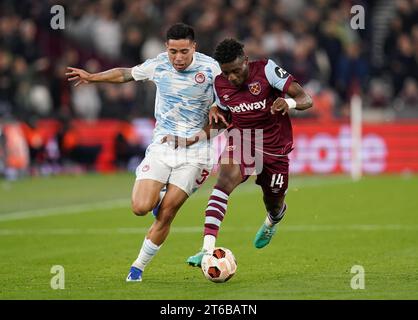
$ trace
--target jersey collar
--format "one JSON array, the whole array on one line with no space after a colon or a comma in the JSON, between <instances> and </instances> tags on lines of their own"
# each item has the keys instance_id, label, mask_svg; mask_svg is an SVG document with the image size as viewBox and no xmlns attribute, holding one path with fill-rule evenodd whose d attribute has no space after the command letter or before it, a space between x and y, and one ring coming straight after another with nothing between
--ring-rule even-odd
<instances>
[{"instance_id":1,"label":"jersey collar","mask_svg":"<svg viewBox=\"0 0 418 320\"><path fill-rule=\"evenodd\" d=\"M183 73L184 71L188 71L192 69L195 63L196 59L195 54L196 56L196 51L193 55L191 64L185 69L184 68Z\"/></svg>"}]
</instances>

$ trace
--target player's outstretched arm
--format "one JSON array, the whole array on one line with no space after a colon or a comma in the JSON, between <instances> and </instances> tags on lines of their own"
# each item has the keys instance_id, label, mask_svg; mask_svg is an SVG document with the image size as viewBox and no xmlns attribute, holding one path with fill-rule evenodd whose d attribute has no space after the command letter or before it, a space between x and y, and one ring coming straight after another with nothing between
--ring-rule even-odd
<instances>
[{"instance_id":1,"label":"player's outstretched arm","mask_svg":"<svg viewBox=\"0 0 418 320\"><path fill-rule=\"evenodd\" d=\"M312 99L303 89L297 82L292 82L288 89L287 93L290 98L279 98L275 100L271 108L271 113L274 114L277 112L281 112L283 115L291 109L304 110L312 107L313 103Z\"/></svg>"},{"instance_id":2,"label":"player's outstretched arm","mask_svg":"<svg viewBox=\"0 0 418 320\"><path fill-rule=\"evenodd\" d=\"M98 73L90 73L82 69L75 68L71 67L67 67L68 73L67 71L66 75L69 81L75 81L75 87L81 84L85 84L95 82L100 82L121 83L128 82L134 80L131 73L131 68L116 68L105 71Z\"/></svg>"}]
</instances>

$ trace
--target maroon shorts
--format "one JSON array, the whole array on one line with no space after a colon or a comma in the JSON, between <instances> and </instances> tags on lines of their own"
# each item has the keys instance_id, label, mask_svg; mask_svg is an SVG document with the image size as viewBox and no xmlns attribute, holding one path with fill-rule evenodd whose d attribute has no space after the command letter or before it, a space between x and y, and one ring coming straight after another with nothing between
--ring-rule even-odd
<instances>
[{"instance_id":1,"label":"maroon shorts","mask_svg":"<svg viewBox=\"0 0 418 320\"><path fill-rule=\"evenodd\" d=\"M256 184L260 185L263 191L264 195L272 197L278 196L282 196L286 194L288 188L289 168L289 160L287 156L281 157L272 156L264 155L263 160L263 167L261 173L257 175Z\"/></svg>"},{"instance_id":2,"label":"maroon shorts","mask_svg":"<svg viewBox=\"0 0 418 320\"><path fill-rule=\"evenodd\" d=\"M286 194L288 186L289 170L289 159L287 155L279 156L268 155L264 153L255 151L249 152L245 150L239 150L236 145L227 144L221 156L221 163L227 163L227 159L233 159L235 163L240 165L241 174L244 182L252 175L256 175L256 184L260 185L265 196L272 197L282 196Z\"/></svg>"}]
</instances>

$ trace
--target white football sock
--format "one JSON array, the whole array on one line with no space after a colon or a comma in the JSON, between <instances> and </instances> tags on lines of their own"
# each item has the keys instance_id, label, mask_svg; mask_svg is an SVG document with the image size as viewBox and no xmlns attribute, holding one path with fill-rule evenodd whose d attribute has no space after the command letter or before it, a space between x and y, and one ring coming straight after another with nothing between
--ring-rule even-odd
<instances>
[{"instance_id":1,"label":"white football sock","mask_svg":"<svg viewBox=\"0 0 418 320\"><path fill-rule=\"evenodd\" d=\"M203 250L210 252L215 248L216 237L212 235L205 235L204 237Z\"/></svg>"},{"instance_id":2,"label":"white football sock","mask_svg":"<svg viewBox=\"0 0 418 320\"><path fill-rule=\"evenodd\" d=\"M145 238L140 251L138 257L133 263L132 265L142 270L143 271L148 264L158 251L162 245L158 246L155 244L149 239Z\"/></svg>"}]
</instances>

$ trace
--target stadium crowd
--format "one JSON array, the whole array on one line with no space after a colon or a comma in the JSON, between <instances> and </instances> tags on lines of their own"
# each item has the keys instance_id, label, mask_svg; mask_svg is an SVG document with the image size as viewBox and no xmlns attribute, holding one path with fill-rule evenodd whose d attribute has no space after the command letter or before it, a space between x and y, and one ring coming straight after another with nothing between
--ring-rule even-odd
<instances>
[{"instance_id":1,"label":"stadium crowd","mask_svg":"<svg viewBox=\"0 0 418 320\"><path fill-rule=\"evenodd\" d=\"M6 0L1 2L0 37L0 111L2 115L11 114L19 119L27 120L32 115L47 117L67 116L93 119L101 117L125 119L153 115L154 86L138 86L132 83L121 86L110 85L70 87L64 75L66 66L75 66L97 71L114 66L134 66L164 50L164 30L173 23L182 21L195 27L199 51L211 55L216 43L226 37L236 37L245 43L250 58L269 57L275 60L295 76L298 81L320 97L325 94L322 104L332 104L327 111L342 117L350 97L355 91L363 94L371 106L385 107L397 98L408 104L416 105L418 97L417 79L418 71L418 0L395 0L396 9L386 20L389 27L384 33L383 62L377 66L373 64L373 18L381 1L287 0L235 0L179 1L157 0L126 0L18 1ZM355 30L350 27L350 7L360 3L365 9L365 30ZM65 30L53 30L50 25L51 7L55 4L62 4L65 9Z\"/></svg>"},{"instance_id":2,"label":"stadium crowd","mask_svg":"<svg viewBox=\"0 0 418 320\"><path fill-rule=\"evenodd\" d=\"M152 117L154 104L155 88L150 82L139 86L133 81L122 85L104 84L72 87L65 76L67 66L81 67L91 72L95 72L119 66L129 67L139 64L165 50L164 39L166 29L173 23L181 21L191 25L195 28L199 51L211 55L216 44L226 37L234 37L243 42L250 59L266 57L273 59L296 78L314 98L315 109L302 115L322 120L348 116L350 97L355 93L361 94L366 108L385 112L389 110L397 115L418 116L418 0L376 0L372 1L336 0L208 0L204 1L192 0L173 1L167 0L23 0L19 1L3 0L0 4L0 120L13 119L26 122L30 126L38 118L52 118L67 123L71 119L91 120L105 118L127 121L135 118ZM65 10L64 29L54 30L51 26L51 6L61 4ZM353 29L349 21L353 18L352 5L361 5L365 10L365 29Z\"/></svg>"}]
</instances>

